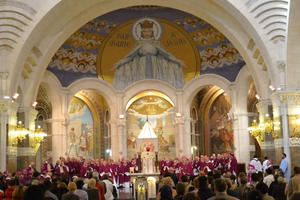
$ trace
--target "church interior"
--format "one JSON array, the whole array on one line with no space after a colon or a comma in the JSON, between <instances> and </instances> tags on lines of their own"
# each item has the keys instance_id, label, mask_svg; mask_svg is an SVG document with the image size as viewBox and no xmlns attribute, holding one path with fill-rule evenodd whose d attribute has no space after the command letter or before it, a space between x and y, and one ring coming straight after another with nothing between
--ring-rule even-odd
<instances>
[{"instance_id":1,"label":"church interior","mask_svg":"<svg viewBox=\"0 0 300 200\"><path fill-rule=\"evenodd\" d=\"M0 20L0 134L0 171L18 172L34 161L38 170L50 156L54 163L62 157L113 160L131 159L144 152L153 152L155 163L166 158L172 160L184 157L193 159L206 155L230 153L235 156L240 168L246 171L250 161L254 155L261 159L268 156L276 167L280 165L282 152L286 154L290 173L294 166L300 165L300 93L299 64L300 40L299 1L223 0L150 1L94 0L65 1L13 0L1 2L0 7L4 13ZM152 140L140 142L142 133Z\"/></svg>"}]
</instances>

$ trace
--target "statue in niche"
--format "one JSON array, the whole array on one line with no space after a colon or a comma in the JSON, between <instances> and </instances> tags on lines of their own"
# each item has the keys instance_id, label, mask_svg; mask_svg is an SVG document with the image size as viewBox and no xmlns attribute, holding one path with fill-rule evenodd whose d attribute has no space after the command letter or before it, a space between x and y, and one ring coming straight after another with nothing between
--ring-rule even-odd
<instances>
[{"instance_id":1,"label":"statue in niche","mask_svg":"<svg viewBox=\"0 0 300 200\"><path fill-rule=\"evenodd\" d=\"M136 47L126 56L118 62L113 65L113 70L115 70L114 81L114 88L121 90L133 82L145 79L156 79L168 82L170 84L176 88L182 88L184 85L184 79L182 70L182 66L185 66L185 64L169 53L161 46L159 40L162 35L162 28L160 24L156 20L149 18L144 18L135 22L132 29L132 34L135 39L137 43Z\"/></svg>"}]
</instances>

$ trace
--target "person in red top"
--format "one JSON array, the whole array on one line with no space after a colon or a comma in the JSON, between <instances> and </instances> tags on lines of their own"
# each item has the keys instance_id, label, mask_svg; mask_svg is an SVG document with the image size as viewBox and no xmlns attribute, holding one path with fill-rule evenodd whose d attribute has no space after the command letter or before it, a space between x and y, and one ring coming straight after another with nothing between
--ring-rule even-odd
<instances>
[{"instance_id":1,"label":"person in red top","mask_svg":"<svg viewBox=\"0 0 300 200\"><path fill-rule=\"evenodd\" d=\"M13 192L15 187L15 181L14 179L10 179L9 181L8 179L8 187L5 191L4 195L4 199L2 200L13 200L12 195Z\"/></svg>"},{"instance_id":2,"label":"person in red top","mask_svg":"<svg viewBox=\"0 0 300 200\"><path fill-rule=\"evenodd\" d=\"M97 172L93 172L92 176L96 181L96 185L95 185L98 189L100 192L100 194L101 200L104 200L104 196L105 192L104 187L103 185L99 183L99 173Z\"/></svg>"}]
</instances>

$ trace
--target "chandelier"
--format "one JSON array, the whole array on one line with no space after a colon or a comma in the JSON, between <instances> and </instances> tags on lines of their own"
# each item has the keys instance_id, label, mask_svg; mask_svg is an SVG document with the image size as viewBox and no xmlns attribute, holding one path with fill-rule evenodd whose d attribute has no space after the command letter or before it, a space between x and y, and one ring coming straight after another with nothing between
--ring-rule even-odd
<instances>
[{"instance_id":1,"label":"chandelier","mask_svg":"<svg viewBox=\"0 0 300 200\"><path fill-rule=\"evenodd\" d=\"M291 137L300 137L300 120L299 116L295 116L295 118L291 120L291 125L290 123L291 128L290 126L291 132Z\"/></svg>"},{"instance_id":2,"label":"chandelier","mask_svg":"<svg viewBox=\"0 0 300 200\"><path fill-rule=\"evenodd\" d=\"M256 120L253 120L253 121L250 127L248 127L248 129L251 135L257 139L259 141L263 141L264 137L263 138L264 134L263 136L264 129L264 125L260 123L259 125Z\"/></svg>"},{"instance_id":3,"label":"chandelier","mask_svg":"<svg viewBox=\"0 0 300 200\"><path fill-rule=\"evenodd\" d=\"M254 119L253 122L249 128L248 129L251 135L260 141L264 141L265 135L266 134L272 134L273 138L279 138L280 136L280 122L278 121L274 121L270 118L268 114L267 114L263 123L257 123L256 119L255 121Z\"/></svg>"},{"instance_id":4,"label":"chandelier","mask_svg":"<svg viewBox=\"0 0 300 200\"><path fill-rule=\"evenodd\" d=\"M24 126L21 121L19 121L17 126L16 129L9 132L9 136L10 136L12 140L12 144L15 145L19 144L18 143L23 141L30 132L28 129L24 128Z\"/></svg>"},{"instance_id":5,"label":"chandelier","mask_svg":"<svg viewBox=\"0 0 300 200\"><path fill-rule=\"evenodd\" d=\"M38 128L33 131L30 133L29 134L30 139L30 143L33 148L37 147L43 140L47 135L44 131L39 125Z\"/></svg>"}]
</instances>

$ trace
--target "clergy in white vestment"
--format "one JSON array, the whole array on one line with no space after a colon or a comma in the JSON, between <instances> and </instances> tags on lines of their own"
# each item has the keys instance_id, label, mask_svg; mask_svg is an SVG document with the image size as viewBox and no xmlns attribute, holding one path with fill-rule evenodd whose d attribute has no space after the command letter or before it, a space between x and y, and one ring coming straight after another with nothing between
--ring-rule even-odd
<instances>
[{"instance_id":1,"label":"clergy in white vestment","mask_svg":"<svg viewBox=\"0 0 300 200\"><path fill-rule=\"evenodd\" d=\"M262 165L260 161L258 159L256 155L255 154L253 158L250 162L250 165L253 165L257 173L258 172L262 172Z\"/></svg>"}]
</instances>

